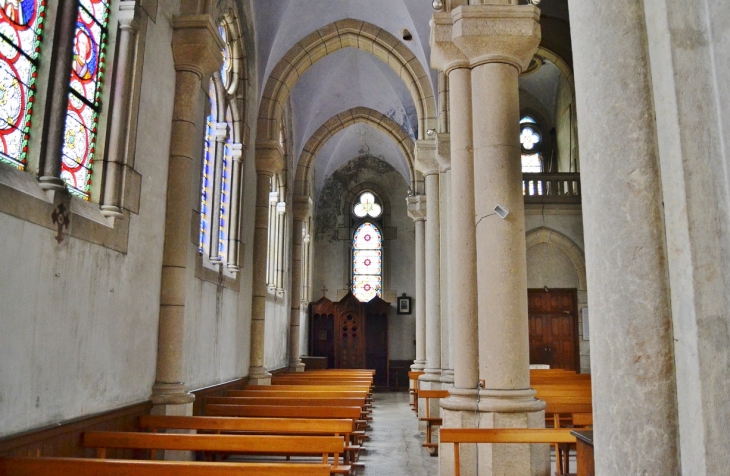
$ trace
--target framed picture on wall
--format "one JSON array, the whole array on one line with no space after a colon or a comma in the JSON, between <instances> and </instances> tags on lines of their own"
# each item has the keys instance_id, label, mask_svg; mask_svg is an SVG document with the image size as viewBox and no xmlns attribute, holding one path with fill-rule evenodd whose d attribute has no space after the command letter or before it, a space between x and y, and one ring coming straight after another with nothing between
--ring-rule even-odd
<instances>
[{"instance_id":1,"label":"framed picture on wall","mask_svg":"<svg viewBox=\"0 0 730 476\"><path fill-rule=\"evenodd\" d=\"M406 296L403 292L402 296L397 298L397 314L411 314L411 297Z\"/></svg>"}]
</instances>

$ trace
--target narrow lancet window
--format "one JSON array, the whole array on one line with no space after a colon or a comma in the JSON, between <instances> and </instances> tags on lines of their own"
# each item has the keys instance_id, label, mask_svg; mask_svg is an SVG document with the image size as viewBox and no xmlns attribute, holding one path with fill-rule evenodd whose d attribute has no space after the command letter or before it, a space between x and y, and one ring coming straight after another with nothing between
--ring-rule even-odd
<instances>
[{"instance_id":1,"label":"narrow lancet window","mask_svg":"<svg viewBox=\"0 0 730 476\"><path fill-rule=\"evenodd\" d=\"M367 302L376 296L380 296L382 287L382 235L377 226L370 222L364 222L355 230L353 241L353 282L352 286L353 294L362 302Z\"/></svg>"},{"instance_id":2,"label":"narrow lancet window","mask_svg":"<svg viewBox=\"0 0 730 476\"><path fill-rule=\"evenodd\" d=\"M92 183L92 172L96 145L98 119L102 109L101 95L105 69L107 38L107 28L110 10L107 2L103 0L80 0L74 40L72 67L62 157L62 168L61 177L65 182L70 193L88 200Z\"/></svg>"},{"instance_id":3,"label":"narrow lancet window","mask_svg":"<svg viewBox=\"0 0 730 476\"><path fill-rule=\"evenodd\" d=\"M40 53L46 6L45 0L0 0L0 162L8 163L21 170L25 168L34 102L35 85Z\"/></svg>"}]
</instances>

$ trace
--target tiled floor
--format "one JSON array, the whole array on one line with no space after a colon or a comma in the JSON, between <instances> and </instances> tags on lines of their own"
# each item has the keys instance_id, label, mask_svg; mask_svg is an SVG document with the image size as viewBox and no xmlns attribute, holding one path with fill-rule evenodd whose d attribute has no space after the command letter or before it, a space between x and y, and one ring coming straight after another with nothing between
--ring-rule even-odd
<instances>
[{"instance_id":1,"label":"tiled floor","mask_svg":"<svg viewBox=\"0 0 730 476\"><path fill-rule=\"evenodd\" d=\"M408 392L383 392L374 394L372 429L367 432L370 437L365 444L367 451L362 454L360 461L364 464L364 468L357 471L358 476L438 476L438 458L429 456L428 452L420 446L424 440L423 436L419 434L417 417L408 404Z\"/></svg>"}]
</instances>

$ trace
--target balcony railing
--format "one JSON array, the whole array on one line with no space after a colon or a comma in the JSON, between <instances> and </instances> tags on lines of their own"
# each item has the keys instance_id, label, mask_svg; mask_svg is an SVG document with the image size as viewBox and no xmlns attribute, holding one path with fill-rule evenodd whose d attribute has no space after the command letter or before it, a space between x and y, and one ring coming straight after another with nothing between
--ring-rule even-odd
<instances>
[{"instance_id":1,"label":"balcony railing","mask_svg":"<svg viewBox=\"0 0 730 476\"><path fill-rule=\"evenodd\" d=\"M523 192L526 204L581 204L580 173L523 173Z\"/></svg>"}]
</instances>

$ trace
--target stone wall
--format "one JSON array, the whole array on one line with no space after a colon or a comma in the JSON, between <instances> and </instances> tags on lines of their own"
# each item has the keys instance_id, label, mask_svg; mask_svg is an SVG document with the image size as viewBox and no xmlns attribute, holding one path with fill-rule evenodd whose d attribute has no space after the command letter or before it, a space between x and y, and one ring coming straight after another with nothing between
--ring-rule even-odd
<instances>
[{"instance_id":1,"label":"stone wall","mask_svg":"<svg viewBox=\"0 0 730 476\"><path fill-rule=\"evenodd\" d=\"M414 254L415 232L413 221L408 217L406 210L407 182L394 168L382 160L369 156L362 156L349 161L327 178L316 203L312 290L314 302L321 297L323 285L328 288L327 297L336 301L348 292L348 284L351 280L351 248L350 211L343 202L348 191L363 183L375 184L384 190L387 195L380 198L390 202L390 218L384 223L385 227L383 279L384 285L383 299L392 303L389 325L389 360L413 360L415 356L415 313L408 315L398 315L395 308L396 297L404 293L411 297L415 295Z\"/></svg>"}]
</instances>

